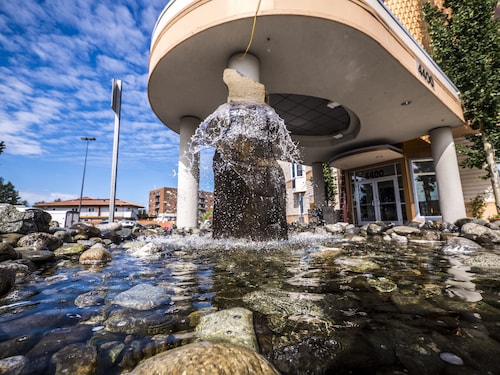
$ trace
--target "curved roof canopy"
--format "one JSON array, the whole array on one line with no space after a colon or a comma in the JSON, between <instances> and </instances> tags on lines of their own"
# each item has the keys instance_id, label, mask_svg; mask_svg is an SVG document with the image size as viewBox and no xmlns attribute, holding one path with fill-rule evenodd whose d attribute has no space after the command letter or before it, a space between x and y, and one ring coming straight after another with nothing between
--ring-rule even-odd
<instances>
[{"instance_id":1,"label":"curved roof canopy","mask_svg":"<svg viewBox=\"0 0 500 375\"><path fill-rule=\"evenodd\" d=\"M249 53L257 57L260 64L260 79L269 94L269 102L283 119L303 150L305 164L327 161L341 153L358 148L382 144L394 144L424 135L435 127L463 125L463 115L456 88L379 0L262 0L257 15L255 29ZM245 50L249 42L258 1L210 0L171 0L159 18L153 34L151 48L148 93L152 108L161 121L174 131L179 132L180 119L185 116L194 116L203 120L221 104L226 102L227 91L221 77L230 57Z\"/></svg>"}]
</instances>

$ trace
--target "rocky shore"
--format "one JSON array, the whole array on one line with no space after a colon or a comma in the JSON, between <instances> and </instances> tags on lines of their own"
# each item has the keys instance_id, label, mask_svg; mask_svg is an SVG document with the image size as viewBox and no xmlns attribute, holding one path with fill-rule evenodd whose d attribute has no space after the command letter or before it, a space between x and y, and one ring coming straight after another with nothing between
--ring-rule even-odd
<instances>
[{"instance_id":1,"label":"rocky shore","mask_svg":"<svg viewBox=\"0 0 500 375\"><path fill-rule=\"evenodd\" d=\"M167 236L210 236L210 227L194 233L181 229L171 235L159 226L124 228L118 223L95 226L79 223L70 228L62 228L52 224L50 215L40 210L17 211L14 206L2 206L0 212L0 305L12 300L21 305L22 298L12 296L18 284L28 282L43 269L60 261L78 267L104 266L113 259L116 248L145 260L159 259L163 249L155 243L143 239ZM133 374L162 373L181 373L182 369L188 369L194 374L202 367L207 374L216 373L224 366L258 374L275 374L280 373L260 354L253 331L251 310L220 310L209 318L193 319L198 322L195 342L172 350L165 336L165 342L143 357L148 358L133 370ZM492 254L473 256L476 250L500 244L500 226L483 220L464 218L454 223L412 222L400 227L377 222L359 228L343 222L320 227L290 227L291 235L300 236L304 233L316 233L349 243L379 242L400 244L437 242L442 244L442 252L473 254L466 259L466 266L492 270L500 270L500 255ZM61 373L98 374L97 365L103 361L102 352L106 349L106 360L112 364L120 355L123 361L123 344L117 341L100 346L97 339L86 344L68 341L63 328L49 336L41 335L32 340L15 327L2 324L0 328L0 373L11 374ZM160 334L170 324L169 317L152 313L156 307L169 304L174 297L163 288L146 283L141 283L113 297L112 304L124 308L112 313L103 320L102 329L108 332ZM289 318L299 314L295 309L306 310L321 323L327 320L311 301L300 301L294 296L294 305L286 306L291 295L269 289L266 299L274 298ZM375 266L368 261L339 256L333 247L319 253L315 257L331 256L335 263L349 268L356 272L365 272ZM104 304L106 294L94 291L79 295L73 303L81 309ZM397 286L389 281L374 279L367 284L383 293L390 293ZM245 296L243 300L259 309L263 295L256 291ZM27 325L44 325L43 316L22 322ZM92 333L82 325L80 334L73 332L71 336L87 336ZM473 302L477 295L470 294L461 296ZM449 354L447 361L460 361ZM198 358L187 363L183 358ZM128 315L121 314L126 310L135 312Z\"/></svg>"}]
</instances>

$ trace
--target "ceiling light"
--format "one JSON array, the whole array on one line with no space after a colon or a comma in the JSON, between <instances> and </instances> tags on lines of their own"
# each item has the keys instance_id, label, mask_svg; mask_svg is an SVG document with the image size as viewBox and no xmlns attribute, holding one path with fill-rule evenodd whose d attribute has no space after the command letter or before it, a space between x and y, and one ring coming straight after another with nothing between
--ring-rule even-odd
<instances>
[{"instance_id":1,"label":"ceiling light","mask_svg":"<svg viewBox=\"0 0 500 375\"><path fill-rule=\"evenodd\" d=\"M410 100L406 100L402 102L401 105L401 106L405 106L411 104L411 101Z\"/></svg>"},{"instance_id":2,"label":"ceiling light","mask_svg":"<svg viewBox=\"0 0 500 375\"><path fill-rule=\"evenodd\" d=\"M330 101L329 103L328 101L327 107L333 110L334 109L341 106L342 105L336 102Z\"/></svg>"}]
</instances>

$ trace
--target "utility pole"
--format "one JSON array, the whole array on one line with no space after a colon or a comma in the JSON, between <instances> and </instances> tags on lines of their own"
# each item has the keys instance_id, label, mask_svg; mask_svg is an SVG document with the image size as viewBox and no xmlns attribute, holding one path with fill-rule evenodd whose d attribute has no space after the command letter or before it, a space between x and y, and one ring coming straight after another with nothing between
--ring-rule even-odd
<instances>
[{"instance_id":1,"label":"utility pole","mask_svg":"<svg viewBox=\"0 0 500 375\"><path fill-rule=\"evenodd\" d=\"M89 141L94 141L97 139L94 137L83 137L79 138L83 141L86 141L86 149L84 161L84 165L83 172L81 188L79 204L78 213L80 215L82 204L84 185L85 178L87 159L88 151Z\"/></svg>"}]
</instances>

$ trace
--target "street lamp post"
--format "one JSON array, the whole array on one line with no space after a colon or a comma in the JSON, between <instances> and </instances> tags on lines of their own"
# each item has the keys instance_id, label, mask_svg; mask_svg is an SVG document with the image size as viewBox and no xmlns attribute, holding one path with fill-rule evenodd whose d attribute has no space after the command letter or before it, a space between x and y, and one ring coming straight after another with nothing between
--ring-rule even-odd
<instances>
[{"instance_id":1,"label":"street lamp post","mask_svg":"<svg viewBox=\"0 0 500 375\"><path fill-rule=\"evenodd\" d=\"M80 139L84 141L86 141L86 149L84 163L83 174L81 188L79 205L78 212L80 215L82 205L83 193L85 177L87 158L89 141L94 141L97 139L94 137L81 137Z\"/></svg>"}]
</instances>

